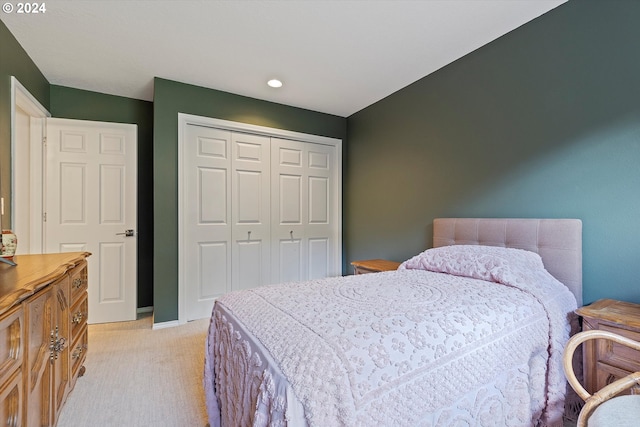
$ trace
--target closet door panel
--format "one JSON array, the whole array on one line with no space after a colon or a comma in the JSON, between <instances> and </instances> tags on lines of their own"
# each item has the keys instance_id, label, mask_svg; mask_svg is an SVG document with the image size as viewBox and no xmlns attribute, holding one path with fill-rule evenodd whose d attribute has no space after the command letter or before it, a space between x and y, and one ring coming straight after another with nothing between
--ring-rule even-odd
<instances>
[{"instance_id":1,"label":"closet door panel","mask_svg":"<svg viewBox=\"0 0 640 427\"><path fill-rule=\"evenodd\" d=\"M220 225L224 226L228 224L228 207L226 201L228 199L227 190L227 170L218 168L197 167L198 178L197 195L195 201L198 207L198 212L199 216L198 221L198 225Z\"/></svg>"},{"instance_id":2,"label":"closet door panel","mask_svg":"<svg viewBox=\"0 0 640 427\"><path fill-rule=\"evenodd\" d=\"M288 281L303 280L307 278L307 242L305 236L305 224L308 220L307 193L307 181L305 151L304 144L295 141L272 138L271 144L272 172L271 204L273 218L271 230L272 240L272 258L274 267L272 271L272 283L278 283Z\"/></svg>"},{"instance_id":3,"label":"closet door panel","mask_svg":"<svg viewBox=\"0 0 640 427\"><path fill-rule=\"evenodd\" d=\"M334 147L318 144L304 144L309 148L306 154L308 175L307 183L308 203L308 221L305 228L307 239L307 250L308 278L312 279L326 277L331 275L336 261L332 249L335 245L336 237L334 219L334 196L333 192L335 175L334 170Z\"/></svg>"},{"instance_id":4,"label":"closet door panel","mask_svg":"<svg viewBox=\"0 0 640 427\"><path fill-rule=\"evenodd\" d=\"M301 203L302 197L302 181L303 177L301 175L279 174L278 200L273 201L279 204L279 224L284 225L302 225L302 207Z\"/></svg>"},{"instance_id":5,"label":"closet door panel","mask_svg":"<svg viewBox=\"0 0 640 427\"><path fill-rule=\"evenodd\" d=\"M271 272L270 245L270 138L258 135L238 133L232 133L232 179L231 183L232 203L232 290L248 289L269 283Z\"/></svg>"},{"instance_id":6,"label":"closet door panel","mask_svg":"<svg viewBox=\"0 0 640 427\"><path fill-rule=\"evenodd\" d=\"M334 201L335 183L334 146L273 138L272 145L272 225L274 268L272 282L278 282L292 280L302 280L326 277L334 272L336 262L334 250L337 226L334 222ZM296 243L294 252L292 241Z\"/></svg>"},{"instance_id":7,"label":"closet door panel","mask_svg":"<svg viewBox=\"0 0 640 427\"><path fill-rule=\"evenodd\" d=\"M328 238L308 238L308 257L307 261L308 265L308 279L317 279L327 277L329 274L330 247Z\"/></svg>"},{"instance_id":8,"label":"closet door panel","mask_svg":"<svg viewBox=\"0 0 640 427\"><path fill-rule=\"evenodd\" d=\"M282 282L297 281L302 280L303 264L301 256L302 252L301 248L302 240L293 238L290 239L286 238L277 240L274 245L274 251L273 258L277 261L277 265L273 266L275 279L274 283Z\"/></svg>"},{"instance_id":9,"label":"closet door panel","mask_svg":"<svg viewBox=\"0 0 640 427\"><path fill-rule=\"evenodd\" d=\"M308 191L309 197L309 224L320 225L325 225L329 224L329 217L330 201L328 197L329 195L329 179L325 177L313 177L309 177L309 187Z\"/></svg>"},{"instance_id":10,"label":"closet door panel","mask_svg":"<svg viewBox=\"0 0 640 427\"><path fill-rule=\"evenodd\" d=\"M209 300L213 300L228 291L227 283L230 283L229 270L227 266L227 262L229 258L229 245L227 241L203 241L198 243L198 262L197 277L196 281L198 288L194 290L194 297L196 302Z\"/></svg>"},{"instance_id":11,"label":"closet door panel","mask_svg":"<svg viewBox=\"0 0 640 427\"><path fill-rule=\"evenodd\" d=\"M185 244L183 248L188 265L184 272L185 282L184 292L187 317L187 321L209 316L215 299L231 290L231 198L230 185L231 163L231 132L197 125L188 125L185 132L185 143L190 144L189 148L184 150L183 169L184 182L183 189L185 196L182 200L186 207L184 211L186 216L183 229Z\"/></svg>"}]
</instances>

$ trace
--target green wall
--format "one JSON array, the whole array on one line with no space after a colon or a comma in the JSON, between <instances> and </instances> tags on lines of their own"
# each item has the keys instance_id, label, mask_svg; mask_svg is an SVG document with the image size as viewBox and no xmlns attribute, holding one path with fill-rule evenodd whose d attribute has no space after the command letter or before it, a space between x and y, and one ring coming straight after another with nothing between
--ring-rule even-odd
<instances>
[{"instance_id":1,"label":"green wall","mask_svg":"<svg viewBox=\"0 0 640 427\"><path fill-rule=\"evenodd\" d=\"M153 103L149 102L66 87L51 85L51 112L54 117L108 122L137 124L138 134L138 151L137 155L138 163L138 207L137 229L138 257L138 272L137 307L149 307L153 305L153 283L150 279L153 275L153 168L152 164L153 152Z\"/></svg>"},{"instance_id":2,"label":"green wall","mask_svg":"<svg viewBox=\"0 0 640 427\"><path fill-rule=\"evenodd\" d=\"M9 31L4 23L0 20L0 196L5 198L5 214L2 218L2 228L11 228L11 110L12 106L11 91L11 76L15 76L20 83L46 108L49 109L49 83L31 59Z\"/></svg>"},{"instance_id":3,"label":"green wall","mask_svg":"<svg viewBox=\"0 0 640 427\"><path fill-rule=\"evenodd\" d=\"M348 118L348 143L346 156L344 236L347 261L376 257L403 260L430 246L434 217L567 217L583 219L584 303L604 297L640 302L640 78L640 59L637 43L640 38L640 1L571 1Z\"/></svg>"},{"instance_id":4,"label":"green wall","mask_svg":"<svg viewBox=\"0 0 640 427\"><path fill-rule=\"evenodd\" d=\"M8 201L10 188L10 75L15 75L40 102L56 116L84 119L138 123L140 142L140 221L141 269L140 292L142 299L152 298L157 322L177 320L177 112L181 112L344 139L344 262L377 256L401 261L430 246L432 219L440 216L580 217L584 224L584 302L606 297L640 302L640 261L640 167L640 57L635 46L640 38L640 1L573 0L346 119L157 78L154 104L56 86L50 84L0 21L0 191Z\"/></svg>"},{"instance_id":5,"label":"green wall","mask_svg":"<svg viewBox=\"0 0 640 427\"><path fill-rule=\"evenodd\" d=\"M177 190L178 178L178 112L209 117L342 139L346 138L346 118L339 117L255 99L158 78L154 81L154 151L153 155L154 203L154 322L172 321L178 319L178 249L176 245L178 234L178 194Z\"/></svg>"}]
</instances>

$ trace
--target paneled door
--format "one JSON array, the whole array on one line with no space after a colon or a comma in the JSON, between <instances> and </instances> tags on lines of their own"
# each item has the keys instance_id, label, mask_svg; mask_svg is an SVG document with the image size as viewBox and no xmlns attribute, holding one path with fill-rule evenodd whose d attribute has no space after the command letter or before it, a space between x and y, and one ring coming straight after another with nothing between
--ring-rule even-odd
<instances>
[{"instance_id":1,"label":"paneled door","mask_svg":"<svg viewBox=\"0 0 640 427\"><path fill-rule=\"evenodd\" d=\"M98 323L136 320L137 292L137 243L136 239L137 191L137 129L135 125L47 118L44 244L45 252L63 252L86 251L93 253L88 259L89 267L88 287L89 323Z\"/></svg>"},{"instance_id":2,"label":"paneled door","mask_svg":"<svg viewBox=\"0 0 640 427\"><path fill-rule=\"evenodd\" d=\"M335 201L336 183L335 146L282 139L272 138L271 142L272 176L272 225L271 229L272 243L272 283L321 278L340 274L334 266L338 263L336 245L339 241L339 227L336 223L337 218Z\"/></svg>"},{"instance_id":3,"label":"paneled door","mask_svg":"<svg viewBox=\"0 0 640 427\"><path fill-rule=\"evenodd\" d=\"M215 298L231 290L231 190L230 186L231 164L231 135L229 131L215 129L194 125L188 125L185 130L183 153L183 195L182 199L184 216L183 239L184 244L179 247L185 257L184 280L185 287L184 293L187 321L210 316Z\"/></svg>"},{"instance_id":4,"label":"paneled door","mask_svg":"<svg viewBox=\"0 0 640 427\"><path fill-rule=\"evenodd\" d=\"M179 323L210 316L215 299L226 293L279 282L340 275L342 267L341 242L341 178L341 140L285 130L180 113L178 117L179 160L178 164L179 186L178 226L179 274Z\"/></svg>"},{"instance_id":5,"label":"paneled door","mask_svg":"<svg viewBox=\"0 0 640 427\"><path fill-rule=\"evenodd\" d=\"M270 186L270 138L263 136L232 132L232 178L231 182L232 196L232 290L247 289L270 283Z\"/></svg>"},{"instance_id":6,"label":"paneled door","mask_svg":"<svg viewBox=\"0 0 640 427\"><path fill-rule=\"evenodd\" d=\"M214 301L218 297L233 290L245 289L268 283L270 262L269 253L269 214L269 138L190 124L185 128L185 146L183 152L183 191L184 215L183 234L184 244L181 248L186 261L184 276L187 321L210 316Z\"/></svg>"}]
</instances>

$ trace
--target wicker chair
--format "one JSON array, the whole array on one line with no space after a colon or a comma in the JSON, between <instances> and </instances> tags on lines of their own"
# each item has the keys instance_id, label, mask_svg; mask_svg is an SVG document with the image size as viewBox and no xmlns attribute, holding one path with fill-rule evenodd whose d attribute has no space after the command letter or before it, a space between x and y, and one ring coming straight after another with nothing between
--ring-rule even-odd
<instances>
[{"instance_id":1,"label":"wicker chair","mask_svg":"<svg viewBox=\"0 0 640 427\"><path fill-rule=\"evenodd\" d=\"M593 339L607 339L640 351L640 342L609 332L600 330L589 330L574 335L568 342L565 348L563 361L565 374L570 385L585 403L579 415L576 427L598 427L609 426L622 427L631 426L636 427L640 426L640 396L635 394L618 396L618 394L640 384L640 372L636 372L609 384L592 395L588 393L580 383L573 370L572 361L574 352L579 345L585 341Z\"/></svg>"}]
</instances>

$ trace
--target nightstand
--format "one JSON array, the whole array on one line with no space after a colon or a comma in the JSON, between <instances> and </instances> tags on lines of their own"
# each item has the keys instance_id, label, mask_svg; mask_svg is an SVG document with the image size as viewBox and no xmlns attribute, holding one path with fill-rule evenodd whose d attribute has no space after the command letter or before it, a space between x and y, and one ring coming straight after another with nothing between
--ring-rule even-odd
<instances>
[{"instance_id":1,"label":"nightstand","mask_svg":"<svg viewBox=\"0 0 640 427\"><path fill-rule=\"evenodd\" d=\"M396 270L401 263L397 262L380 259L373 259L369 260L352 261L351 264L354 268L354 274L361 274L379 272Z\"/></svg>"},{"instance_id":2,"label":"nightstand","mask_svg":"<svg viewBox=\"0 0 640 427\"><path fill-rule=\"evenodd\" d=\"M640 371L640 352L610 341L602 340L591 340L583 344L584 378L585 389L592 394L606 385L616 380L634 372ZM591 305L582 307L576 310L577 314L583 317L583 330L603 330L612 332L640 342L640 305L636 304L608 299L604 299L595 302ZM635 393L640 393L637 387Z\"/></svg>"}]
</instances>

